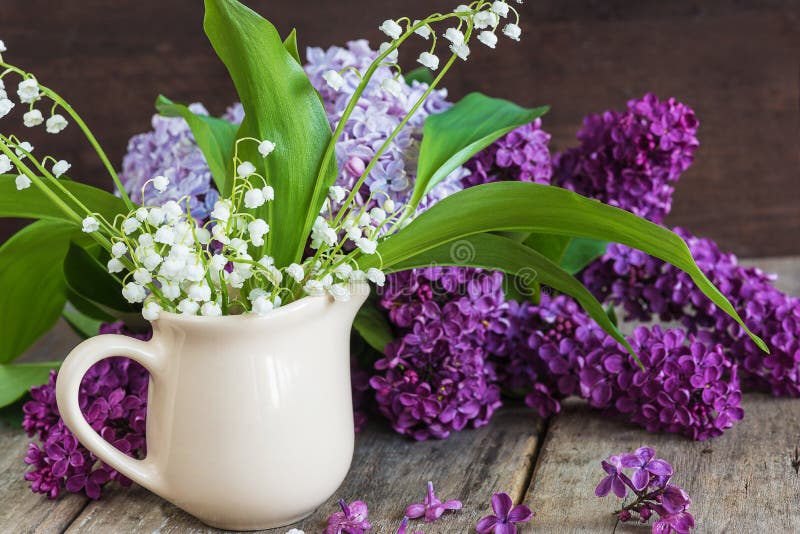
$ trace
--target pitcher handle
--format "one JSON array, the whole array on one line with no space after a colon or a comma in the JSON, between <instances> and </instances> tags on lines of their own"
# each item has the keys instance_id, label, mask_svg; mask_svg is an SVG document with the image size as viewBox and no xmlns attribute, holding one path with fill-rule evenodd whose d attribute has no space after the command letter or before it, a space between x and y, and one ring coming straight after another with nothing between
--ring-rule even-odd
<instances>
[{"instance_id":1,"label":"pitcher handle","mask_svg":"<svg viewBox=\"0 0 800 534\"><path fill-rule=\"evenodd\" d=\"M142 460L135 459L123 453L100 436L84 418L79 405L79 392L82 379L87 371L96 363L106 358L117 356L129 357L144 366L150 373L153 378L153 383L157 383L159 373L162 369L163 359L153 342L146 342L122 335L107 334L94 337L84 341L69 353L64 361L57 376L56 387L56 398L59 411L65 424L82 444L104 462L133 481L155 493L163 495L164 483L160 472L149 454Z\"/></svg>"}]
</instances>

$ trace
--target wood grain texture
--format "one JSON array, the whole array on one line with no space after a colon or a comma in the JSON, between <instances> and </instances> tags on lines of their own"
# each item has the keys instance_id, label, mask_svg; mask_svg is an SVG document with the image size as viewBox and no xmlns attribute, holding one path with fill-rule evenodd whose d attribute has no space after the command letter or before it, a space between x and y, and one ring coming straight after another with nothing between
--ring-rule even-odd
<instances>
[{"instance_id":1,"label":"wood grain texture","mask_svg":"<svg viewBox=\"0 0 800 534\"><path fill-rule=\"evenodd\" d=\"M598 462L605 457L646 445L655 448L658 456L671 462L675 468L674 482L684 488L693 499L690 511L696 516L697 533L749 533L764 532L785 533L800 532L800 477L796 463L800 438L800 399L776 399L762 394L747 394L744 399L745 419L722 436L705 442L694 442L675 435L652 434L630 424L604 418L581 402L570 403L550 424L525 502L536 511L536 530L542 532L575 533L648 533L650 528L635 524L617 523L611 512L618 508L619 500L612 496L601 499L594 496L593 490L604 474Z\"/></svg>"},{"instance_id":2,"label":"wood grain texture","mask_svg":"<svg viewBox=\"0 0 800 534\"><path fill-rule=\"evenodd\" d=\"M28 482L22 478L28 467L23 461L29 440L23 433L17 430L0 430L0 532L11 534L36 533L62 533L84 507L87 501L85 497L75 494L69 494L55 501L46 500L42 495L32 493Z\"/></svg>"},{"instance_id":3,"label":"wood grain texture","mask_svg":"<svg viewBox=\"0 0 800 534\"><path fill-rule=\"evenodd\" d=\"M464 509L436 523L422 527L427 534L447 534L470 531L480 517L488 511L490 495L496 491L506 491L516 499L520 499L527 485L537 444L540 422L528 409L505 409L493 419L490 426L454 434L445 441L413 442L397 435L384 425L373 424L357 436L356 450L351 472L336 494L309 518L294 526L310 534L322 531L326 517L338 509L337 500L342 497L348 501L363 500L368 503L374 532L383 533L395 532L407 504L421 501L425 494L427 480L434 481L438 497L449 499L457 498L463 501ZM115 488L103 500L91 503L66 531L71 534L100 534L134 532L159 532L163 534L183 532L220 532L205 526L177 508L137 486L131 490ZM284 534L288 528L265 531L273 534Z\"/></svg>"},{"instance_id":4,"label":"wood grain texture","mask_svg":"<svg viewBox=\"0 0 800 534\"><path fill-rule=\"evenodd\" d=\"M800 16L794 0L641 0L544 0L524 3L522 10L523 41L517 46L502 40L497 52L476 46L468 64L458 64L445 82L454 99L474 89L529 105L551 104L552 110L543 123L553 135L552 148L561 149L575 144L575 134L585 114L624 106L626 100L650 92L679 98L694 107L701 121L701 144L696 163L680 181L669 223L689 227L694 233L717 239L725 249L752 256L800 253L800 181L797 174L800 168L797 58L800 54ZM85 117L115 162L120 162L129 136L148 129L155 96L161 92L179 101L202 101L216 114L236 98L233 87L202 33L200 0L157 2L87 0L55 3L47 0L3 0L0 22L11 59L36 72L41 79L61 91ZM379 43L378 21L403 14L413 17L454 7L452 0L339 0L305 0L300 9L296 0L250 0L245 3L272 19L283 34L296 26L302 47L335 45L362 36ZM58 138L57 155L72 162L74 177L108 188L109 181L88 146L71 130ZM3 220L0 224L0 240L18 226ZM410 67L416 55L407 51L401 62ZM32 136L37 147L46 140L40 132ZM54 146L51 137L41 148Z\"/></svg>"}]
</instances>

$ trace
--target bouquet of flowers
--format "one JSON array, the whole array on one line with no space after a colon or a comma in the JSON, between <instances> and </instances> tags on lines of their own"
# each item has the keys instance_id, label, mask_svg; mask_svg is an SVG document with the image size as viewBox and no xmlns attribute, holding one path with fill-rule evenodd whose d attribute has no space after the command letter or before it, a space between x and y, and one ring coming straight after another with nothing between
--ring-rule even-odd
<instances>
[{"instance_id":1,"label":"bouquet of flowers","mask_svg":"<svg viewBox=\"0 0 800 534\"><path fill-rule=\"evenodd\" d=\"M264 314L309 294L347 301L350 281L369 280L381 293L363 308L355 324L365 354L381 354L372 364L353 373L358 398L373 400L397 431L419 439L447 436L453 430L485 424L500 404L500 389L522 396L544 416L556 412L562 397L579 393L599 408L618 410L651 429L683 430L691 420L694 438L715 434L740 417L737 371L723 345L727 340L748 348L750 381L772 384L798 371L780 355L792 350L777 336L782 353L764 358L765 343L748 329L728 298L752 317L750 296L757 295L762 313L797 319L797 303L773 306L780 299L763 286L724 296L697 265L683 237L657 224L668 210L673 184L689 165L697 143L695 115L683 105L649 96L630 104L626 113L590 117L580 135L581 146L551 158L539 119L547 108L529 109L475 93L452 105L437 87L452 64L469 57L470 46L498 46L498 32L513 41L520 38L517 13L508 3L479 1L419 20L388 20L379 26L389 39L374 52L363 40L327 50L311 49L302 67L294 32L282 41L271 23L233 0L206 0L205 30L238 90L240 101L221 118L210 117L200 105L184 106L159 96L153 132L133 139L119 176L81 117L57 93L20 68L2 60L3 78L20 77L17 92L28 128L43 124L42 103L51 107L45 127L54 134L75 123L105 163L119 197L68 179L69 163L52 156L37 158L32 145L17 135L0 135L0 204L0 216L39 218L0 249L0 285L11 297L0 303L0 312L14 334L0 343L0 361L10 362L64 314L75 327L91 335L102 320L118 331L141 332L164 312L194 315ZM53 395L54 364L6 364L3 405L14 401L31 386L50 378L50 384L33 389L24 427L46 445L32 444L28 457L34 489L55 497L63 486L96 497L104 481L124 478L97 463L59 423ZM144 455L145 370L127 360L110 360L84 383L84 410L95 429L126 453ZM705 311L689 345L680 332L645 329L626 340L600 300L644 312L683 314L689 305ZM397 61L400 46L411 37L431 44L416 60L426 69L403 76ZM701 335L712 318L731 338L707 339ZM682 294L656 295L673 289L659 278L680 278ZM7 115L15 105L3 89L0 114ZM637 277L639 293L616 282ZM658 401L660 390L686 402ZM726 291L726 278L711 278Z\"/></svg>"}]
</instances>

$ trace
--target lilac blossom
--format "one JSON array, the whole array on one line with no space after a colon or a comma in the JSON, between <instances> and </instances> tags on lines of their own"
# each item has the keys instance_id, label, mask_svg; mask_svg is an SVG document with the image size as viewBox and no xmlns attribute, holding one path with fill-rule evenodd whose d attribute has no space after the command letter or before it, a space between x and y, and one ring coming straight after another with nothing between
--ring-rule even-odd
<instances>
[{"instance_id":1,"label":"lilac blossom","mask_svg":"<svg viewBox=\"0 0 800 534\"><path fill-rule=\"evenodd\" d=\"M536 119L534 122L520 127L507 134L485 149L477 154L464 165L469 173L462 178L462 184L466 187L497 181L522 181L550 185L552 173L551 157L548 145L551 135L541 128L541 119Z\"/></svg>"},{"instance_id":2,"label":"lilac blossom","mask_svg":"<svg viewBox=\"0 0 800 534\"><path fill-rule=\"evenodd\" d=\"M614 513L621 522L631 521L633 513L638 514L640 522L645 523L655 514L659 517L652 525L652 533L657 534L687 534L694 525L694 518L688 511L691 501L685 490L671 483L674 470L671 464L663 459L655 458L655 451L648 447L642 447L631 453L612 456L600 463L607 476L602 479L595 490L597 497L604 497L613 489L614 494L621 499L627 497L629 488L636 498ZM633 476L629 478L623 469L633 469Z\"/></svg>"},{"instance_id":3,"label":"lilac blossom","mask_svg":"<svg viewBox=\"0 0 800 534\"><path fill-rule=\"evenodd\" d=\"M433 484L430 480L427 484L427 494L422 503L411 504L405 509L405 513L408 518L415 519L424 516L426 522L432 522L440 518L446 511L450 510L454 511L462 508L462 503L458 500L451 500L443 502L435 496Z\"/></svg>"},{"instance_id":4,"label":"lilac blossom","mask_svg":"<svg viewBox=\"0 0 800 534\"><path fill-rule=\"evenodd\" d=\"M136 135L130 139L120 174L120 179L126 191L134 202L160 205L169 200L179 200L187 196L189 207L193 216L200 219L206 218L219 196L213 184L212 177L204 156L195 141L187 122L181 118L171 118L155 115L152 119L152 131ZM171 185L163 194L156 191L151 183L144 187L145 183L159 175L167 176ZM194 113L208 115L206 109L200 104L193 104L189 107Z\"/></svg>"},{"instance_id":5,"label":"lilac blossom","mask_svg":"<svg viewBox=\"0 0 800 534\"><path fill-rule=\"evenodd\" d=\"M368 509L366 503L357 500L348 505L343 499L340 499L339 504L342 510L334 513L328 517L326 527L323 534L361 534L371 529L371 523L367 520L368 514Z\"/></svg>"},{"instance_id":6,"label":"lilac blossom","mask_svg":"<svg viewBox=\"0 0 800 534\"><path fill-rule=\"evenodd\" d=\"M56 372L52 371L48 384L31 388L31 398L23 407L23 427L30 437L37 439L29 444L25 462L32 467L25 475L34 492L46 494L50 498L56 498L65 490L69 492L82 492L92 499L99 499L104 483L114 480L124 486L130 485L130 480L97 459L95 455L81 445L60 418L55 398ZM104 359L90 368L83 379L79 394L79 405L84 416L93 429L122 452L137 459L146 455L145 424L147 393L149 376L146 370L137 363L124 357ZM150 335L137 335L125 329L120 322L101 327L100 333L112 333L132 335L146 340Z\"/></svg>"},{"instance_id":7,"label":"lilac blossom","mask_svg":"<svg viewBox=\"0 0 800 534\"><path fill-rule=\"evenodd\" d=\"M514 506L511 498L507 493L498 492L492 496L491 501L494 514L484 517L477 522L476 529L480 534L516 534L517 530L517 524L529 522L533 517L533 512L526 506L521 504Z\"/></svg>"},{"instance_id":8,"label":"lilac blossom","mask_svg":"<svg viewBox=\"0 0 800 534\"><path fill-rule=\"evenodd\" d=\"M493 364L489 361L485 340L506 328L504 312L507 307L502 290L502 275L473 269L431 267L399 273L389 276L380 301L399 337L387 346L384 357L374 363L376 372L370 380L380 413L387 417L396 431L418 440L446 437L454 430L485 425L501 403Z\"/></svg>"},{"instance_id":9,"label":"lilac blossom","mask_svg":"<svg viewBox=\"0 0 800 534\"><path fill-rule=\"evenodd\" d=\"M628 487L634 487L630 480L622 471L622 466L618 456L612 456L606 461L602 461L601 465L607 476L603 478L594 491L597 497L603 497L612 492L619 498L623 498L627 497Z\"/></svg>"},{"instance_id":10,"label":"lilac blossom","mask_svg":"<svg viewBox=\"0 0 800 534\"><path fill-rule=\"evenodd\" d=\"M727 357L736 362L742 372L744 384L750 389L768 391L777 396L800 397L800 298L785 295L773 285L775 277L767 275L758 269L740 266L735 255L722 253L713 240L695 237L683 228L674 229L686 241L699 267L733 304L751 330L767 342L771 352L766 355L755 345L743 329L709 300L693 283L687 274L668 264L621 245L611 245L605 256L587 268L581 276L584 283L600 300L622 307L628 319L648 321L656 317L663 321L680 321L687 330L707 342L721 345Z\"/></svg>"},{"instance_id":11,"label":"lilac blossom","mask_svg":"<svg viewBox=\"0 0 800 534\"><path fill-rule=\"evenodd\" d=\"M664 476L671 477L673 473L672 465L663 460L655 458L655 450L646 446L638 449L633 453L622 454L619 460L622 467L635 469L631 478L633 490L643 490L649 482L651 476Z\"/></svg>"},{"instance_id":12,"label":"lilac blossom","mask_svg":"<svg viewBox=\"0 0 800 534\"><path fill-rule=\"evenodd\" d=\"M603 332L571 298L564 296L551 297L544 295L538 305L528 304L509 307L513 314L505 334L506 342L496 344L503 349L494 353L494 360L499 378L508 392L524 395L527 404L537 409L543 417L559 412L561 398L577 395L587 400L592 408L618 414L650 431L676 432L700 441L718 435L743 418L738 367L723 351L722 347L699 336L690 336L678 329L664 331L658 326L637 328L629 340L644 364L644 371L617 341Z\"/></svg>"},{"instance_id":13,"label":"lilac blossom","mask_svg":"<svg viewBox=\"0 0 800 534\"><path fill-rule=\"evenodd\" d=\"M699 145L697 138L698 121L690 107L672 98L661 100L653 94L648 94L640 99L629 101L625 112L607 111L601 114L587 116L578 134L579 146L557 154L553 161L554 170L553 185L564 187L611 205L616 206L659 224L670 210L674 185L686 169L692 164L695 151Z\"/></svg>"},{"instance_id":14,"label":"lilac blossom","mask_svg":"<svg viewBox=\"0 0 800 534\"><path fill-rule=\"evenodd\" d=\"M335 150L339 168L337 184L351 190L362 175L366 166L382 144L427 89L427 84L414 81L409 84L402 84L397 95L390 94L381 87L382 82L395 76L388 66L381 66L375 72L343 130ZM439 89L433 91L384 152L358 192L357 201L370 207L389 198L401 205L408 201L413 188L424 121L427 116L447 110L452 105L446 100L447 90ZM313 86L320 92L331 125L336 126L361 79L351 69L341 73L345 84L336 92L324 81L323 74L330 70L339 72L352 67L363 73L378 56L378 52L370 48L366 39L347 42L346 48L334 46L327 49L311 47L307 51L307 62L304 68ZM461 189L460 179L466 171L460 167L438 184L421 204L422 209Z\"/></svg>"}]
</instances>

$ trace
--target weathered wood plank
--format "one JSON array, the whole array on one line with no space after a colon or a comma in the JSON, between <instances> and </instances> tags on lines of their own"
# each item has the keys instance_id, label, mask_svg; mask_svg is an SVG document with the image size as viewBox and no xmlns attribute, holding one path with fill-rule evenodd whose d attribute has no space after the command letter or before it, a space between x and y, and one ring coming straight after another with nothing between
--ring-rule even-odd
<instances>
[{"instance_id":1,"label":"weathered wood plank","mask_svg":"<svg viewBox=\"0 0 800 534\"><path fill-rule=\"evenodd\" d=\"M23 479L27 467L23 460L29 440L25 434L17 430L0 430L0 532L17 534L28 533L61 533L83 509L87 501L85 497L73 494L67 495L56 501L47 500L44 496L32 493L28 482Z\"/></svg>"},{"instance_id":2,"label":"weathered wood plank","mask_svg":"<svg viewBox=\"0 0 800 534\"><path fill-rule=\"evenodd\" d=\"M634 523L618 524L611 514L620 502L615 497L595 498L593 491L603 475L599 462L607 456L646 445L656 449L658 455L675 465L675 483L685 488L693 500L691 510L697 521L697 532L800 532L800 477L797 465L797 451L800 446L800 399L777 399L761 394L745 395L746 418L721 437L704 442L694 442L678 436L648 433L631 424L605 419L582 403L569 403L563 413L551 421L525 501L536 513L535 523L538 531L566 533L642 533L649 530Z\"/></svg>"},{"instance_id":3,"label":"weathered wood plank","mask_svg":"<svg viewBox=\"0 0 800 534\"><path fill-rule=\"evenodd\" d=\"M358 436L355 456L351 472L337 494L309 518L296 527L311 533L322 531L325 517L338 509L337 500L344 497L348 502L359 499L365 500L369 506L374 532L392 533L402 518L404 508L413 502L420 502L424 496L426 481L433 480L439 497L461 499L465 505L463 510L424 528L426 534L448 534L472 531L478 519L488 511L490 495L495 491L506 491L516 499L520 498L526 488L541 425L539 420L527 409L511 408L499 413L488 427L457 433L443 441L413 442L397 436L385 425L375 423ZM220 532L205 526L177 508L140 488L125 490L115 489L103 500L89 504L66 532L77 534L128 532ZM275 534L284 534L287 528L266 531Z\"/></svg>"}]
</instances>

